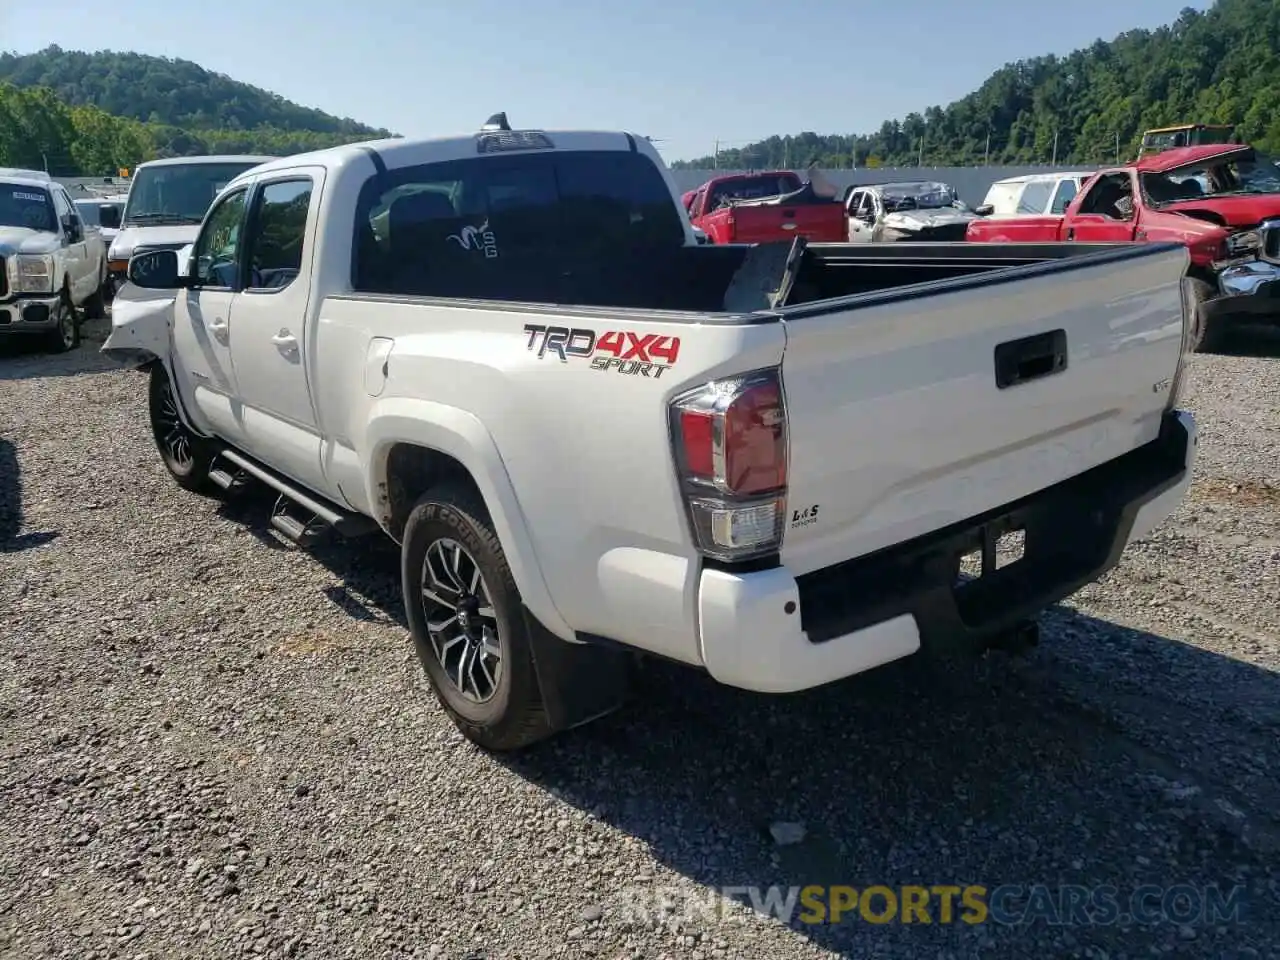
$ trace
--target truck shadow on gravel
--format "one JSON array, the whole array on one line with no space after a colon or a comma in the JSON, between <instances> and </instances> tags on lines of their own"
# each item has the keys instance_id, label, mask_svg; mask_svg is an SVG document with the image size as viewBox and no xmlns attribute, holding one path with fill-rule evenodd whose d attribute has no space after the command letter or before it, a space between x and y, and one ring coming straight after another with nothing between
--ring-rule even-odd
<instances>
[{"instance_id":1,"label":"truck shadow on gravel","mask_svg":"<svg viewBox=\"0 0 1280 960\"><path fill-rule=\"evenodd\" d=\"M60 376L73 376L119 370L120 366L102 354L100 349L110 332L110 320L85 321L82 327L79 347L65 353L51 353L37 337L15 336L0 338L0 382L7 380L41 379Z\"/></svg>"},{"instance_id":2,"label":"truck shadow on gravel","mask_svg":"<svg viewBox=\"0 0 1280 960\"><path fill-rule=\"evenodd\" d=\"M1280 358L1280 328L1273 325L1241 325L1239 329L1232 330L1226 344L1225 355L1236 356L1250 358Z\"/></svg>"},{"instance_id":3,"label":"truck shadow on gravel","mask_svg":"<svg viewBox=\"0 0 1280 960\"><path fill-rule=\"evenodd\" d=\"M10 441L0 438L0 554L11 553L44 545L55 539L59 534L55 531L34 532L22 534L23 515L21 469L16 449Z\"/></svg>"},{"instance_id":4,"label":"truck shadow on gravel","mask_svg":"<svg viewBox=\"0 0 1280 960\"><path fill-rule=\"evenodd\" d=\"M1280 937L1280 921L1262 908L1272 897L1279 842L1280 676L1192 645L1056 607L1044 614L1042 645L1025 659L998 654L946 666L917 657L808 693L770 698L726 688L687 668L651 661L639 673L632 703L617 713L497 763L637 841L670 875L625 875L583 894L583 927L604 935L600 955L612 956L629 929L677 925L709 957L722 924L757 924L748 911L715 920L693 908L680 920L658 920L657 895L703 903L708 889L755 888L759 897L809 885L1024 885L1114 885L1121 903L1142 884L1242 887L1243 922L1074 925L941 922L936 899L929 908L932 923L870 923L853 910L838 924L803 924L798 905L789 924L796 934L843 956L892 955L1032 957L1146 955L1149 950L1184 957L1261 957ZM353 618L403 624L396 549L387 540L369 539L320 545L311 552L344 583L324 593ZM223 505L224 516L265 532L264 497ZM803 824L803 840L780 847L769 831L778 822ZM1025 896L1004 901L1014 911L1027 907Z\"/></svg>"}]
</instances>

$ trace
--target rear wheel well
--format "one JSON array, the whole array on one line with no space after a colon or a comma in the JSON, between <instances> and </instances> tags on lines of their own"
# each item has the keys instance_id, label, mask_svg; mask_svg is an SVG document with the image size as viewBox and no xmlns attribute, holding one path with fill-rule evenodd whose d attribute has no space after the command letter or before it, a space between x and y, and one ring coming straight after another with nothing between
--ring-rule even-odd
<instances>
[{"instance_id":1,"label":"rear wheel well","mask_svg":"<svg viewBox=\"0 0 1280 960\"><path fill-rule=\"evenodd\" d=\"M1216 289L1217 283L1217 276L1211 268L1193 264L1188 269L1187 276L1192 278L1201 280L1208 283Z\"/></svg>"},{"instance_id":2,"label":"rear wheel well","mask_svg":"<svg viewBox=\"0 0 1280 960\"><path fill-rule=\"evenodd\" d=\"M465 489L473 493L477 504L484 504L484 498L470 471L458 460L437 450L409 443L396 443L388 454L384 487L389 531L397 541L401 540L409 514L422 495L433 488L445 485Z\"/></svg>"}]
</instances>

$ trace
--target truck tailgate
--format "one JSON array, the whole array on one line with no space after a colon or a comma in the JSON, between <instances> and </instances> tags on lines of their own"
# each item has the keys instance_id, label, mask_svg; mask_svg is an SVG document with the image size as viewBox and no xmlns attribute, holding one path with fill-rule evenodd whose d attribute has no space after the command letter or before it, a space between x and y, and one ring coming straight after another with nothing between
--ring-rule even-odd
<instances>
[{"instance_id":1,"label":"truck tailgate","mask_svg":"<svg viewBox=\"0 0 1280 960\"><path fill-rule=\"evenodd\" d=\"M1185 248L1163 245L1125 248L1079 258L784 309L787 342L782 366L789 435L788 523L781 559L798 576L980 515L1088 470L1156 439L1180 356L1182 337L1181 279L1188 260ZM1000 386L998 382L1021 373L1022 381Z\"/></svg>"},{"instance_id":2,"label":"truck tailgate","mask_svg":"<svg viewBox=\"0 0 1280 960\"><path fill-rule=\"evenodd\" d=\"M732 208L733 237L735 243L753 243L775 241L800 235L812 242L843 242L846 238L846 218L843 205L834 202L787 205L776 204L738 205Z\"/></svg>"}]
</instances>

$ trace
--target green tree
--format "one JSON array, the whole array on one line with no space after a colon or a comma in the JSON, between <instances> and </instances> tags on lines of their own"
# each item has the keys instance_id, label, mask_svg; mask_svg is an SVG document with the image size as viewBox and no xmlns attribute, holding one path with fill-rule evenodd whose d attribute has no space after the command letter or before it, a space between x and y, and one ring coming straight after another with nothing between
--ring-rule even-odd
<instances>
[{"instance_id":1,"label":"green tree","mask_svg":"<svg viewBox=\"0 0 1280 960\"><path fill-rule=\"evenodd\" d=\"M1004 65L975 91L945 107L934 106L882 124L877 131L851 138L802 134L824 142L827 155L879 158L884 166L915 165L922 149L927 165L980 164L988 149L993 163L1048 163L1052 158L1056 138L1059 163L1113 162L1118 144L1122 158L1132 157L1143 129L1180 123L1235 123L1244 140L1271 152L1280 152L1280 0L1219 0L1205 12L1185 8L1173 23L1155 30L1132 30L1061 57L1051 55ZM781 165L783 137L776 136L738 149L721 151L718 166L725 168L745 166L748 155L756 168ZM701 157L674 165L698 168L713 166L711 157Z\"/></svg>"}]
</instances>

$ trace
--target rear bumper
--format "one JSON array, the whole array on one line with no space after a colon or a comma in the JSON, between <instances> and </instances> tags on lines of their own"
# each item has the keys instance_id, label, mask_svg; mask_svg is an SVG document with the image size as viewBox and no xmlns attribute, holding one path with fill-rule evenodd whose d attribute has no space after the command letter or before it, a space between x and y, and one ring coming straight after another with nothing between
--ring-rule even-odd
<instances>
[{"instance_id":1,"label":"rear bumper","mask_svg":"<svg viewBox=\"0 0 1280 960\"><path fill-rule=\"evenodd\" d=\"M1197 446L1197 422L1181 410L1166 416L1158 440L1108 463L987 514L879 552L794 578L784 567L746 574L703 570L698 597L701 654L709 674L724 684L752 690L781 693L819 686L911 654L925 647L975 645L1066 597L1114 566L1129 543L1144 536L1178 506L1190 484ZM958 586L958 560L1009 528L1026 530L1024 559Z\"/></svg>"},{"instance_id":2,"label":"rear bumper","mask_svg":"<svg viewBox=\"0 0 1280 960\"><path fill-rule=\"evenodd\" d=\"M56 310L60 297L51 297L25 297L0 303L0 336L46 332L56 327Z\"/></svg>"},{"instance_id":3,"label":"rear bumper","mask_svg":"<svg viewBox=\"0 0 1280 960\"><path fill-rule=\"evenodd\" d=\"M1205 303L1204 307L1210 316L1241 315L1254 317L1267 316L1280 320L1280 266L1263 261L1255 260L1232 265L1224 268L1218 275L1219 296Z\"/></svg>"}]
</instances>

